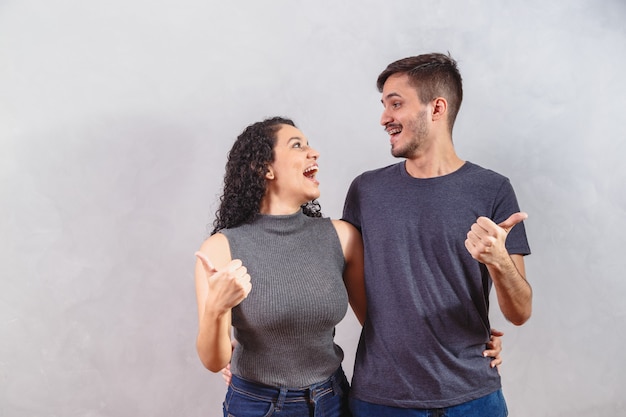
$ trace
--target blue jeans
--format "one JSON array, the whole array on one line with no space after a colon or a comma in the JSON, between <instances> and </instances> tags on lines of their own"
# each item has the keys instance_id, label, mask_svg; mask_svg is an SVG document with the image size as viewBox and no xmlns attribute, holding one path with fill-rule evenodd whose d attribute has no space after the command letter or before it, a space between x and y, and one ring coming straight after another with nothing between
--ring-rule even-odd
<instances>
[{"instance_id":1,"label":"blue jeans","mask_svg":"<svg viewBox=\"0 0 626 417\"><path fill-rule=\"evenodd\" d=\"M414 409L385 406L366 402L351 398L350 401L350 407L354 417L505 417L509 414L501 389L491 394L465 403L445 408L433 409Z\"/></svg>"},{"instance_id":2,"label":"blue jeans","mask_svg":"<svg viewBox=\"0 0 626 417\"><path fill-rule=\"evenodd\" d=\"M341 366L328 380L302 389L277 388L256 383L233 375L223 405L223 417L347 417L351 416L348 403L349 385Z\"/></svg>"}]
</instances>

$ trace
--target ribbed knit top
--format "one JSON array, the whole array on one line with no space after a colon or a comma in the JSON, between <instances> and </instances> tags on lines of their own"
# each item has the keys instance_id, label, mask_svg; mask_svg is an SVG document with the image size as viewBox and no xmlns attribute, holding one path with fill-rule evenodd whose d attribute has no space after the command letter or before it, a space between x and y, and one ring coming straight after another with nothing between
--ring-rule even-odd
<instances>
[{"instance_id":1,"label":"ribbed knit top","mask_svg":"<svg viewBox=\"0 0 626 417\"><path fill-rule=\"evenodd\" d=\"M298 212L292 215L257 215L253 222L221 231L228 238L232 259L241 259L251 277L252 289L247 298L231 312L235 338L239 343L232 354L231 371L242 378L277 387L300 388L327 380L341 364L344 352L334 342L335 327L347 312L348 300L342 277L344 262L341 246L332 222L327 218L312 218Z\"/></svg>"}]
</instances>

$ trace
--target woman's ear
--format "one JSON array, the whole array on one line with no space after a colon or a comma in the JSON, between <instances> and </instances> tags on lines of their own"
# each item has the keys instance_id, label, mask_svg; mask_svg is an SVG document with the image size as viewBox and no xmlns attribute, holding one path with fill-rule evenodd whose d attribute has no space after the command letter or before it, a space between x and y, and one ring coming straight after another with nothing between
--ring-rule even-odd
<instances>
[{"instance_id":1,"label":"woman's ear","mask_svg":"<svg viewBox=\"0 0 626 417\"><path fill-rule=\"evenodd\" d=\"M272 169L271 166L267 168L267 171L265 175L265 178L269 180L273 180L274 178L274 174Z\"/></svg>"}]
</instances>

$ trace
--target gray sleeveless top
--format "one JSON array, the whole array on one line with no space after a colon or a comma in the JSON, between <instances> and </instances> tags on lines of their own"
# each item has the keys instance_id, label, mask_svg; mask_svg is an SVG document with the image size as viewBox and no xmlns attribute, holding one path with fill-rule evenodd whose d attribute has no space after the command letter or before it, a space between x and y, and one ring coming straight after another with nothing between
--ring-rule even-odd
<instances>
[{"instance_id":1,"label":"gray sleeveless top","mask_svg":"<svg viewBox=\"0 0 626 417\"><path fill-rule=\"evenodd\" d=\"M235 337L239 343L232 354L231 369L234 374L249 380L276 387L300 388L327 380L341 364L344 352L334 342L335 327L347 312L348 299L342 277L344 259L339 239L330 218L310 218L298 211L296 214L276 216L258 215L252 223L220 231L228 238L232 259L241 259L251 277L252 289L247 298L232 310L232 322Z\"/></svg>"}]
</instances>

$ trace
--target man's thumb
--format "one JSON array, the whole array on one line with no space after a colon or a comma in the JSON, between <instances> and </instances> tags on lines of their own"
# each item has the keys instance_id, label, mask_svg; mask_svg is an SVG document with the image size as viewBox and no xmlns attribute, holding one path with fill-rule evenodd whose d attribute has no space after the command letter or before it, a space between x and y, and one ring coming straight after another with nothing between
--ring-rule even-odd
<instances>
[{"instance_id":1,"label":"man's thumb","mask_svg":"<svg viewBox=\"0 0 626 417\"><path fill-rule=\"evenodd\" d=\"M504 228L507 233L516 225L524 220L528 218L528 217L527 213L523 212L519 212L512 214L509 218L502 222L498 224L498 226Z\"/></svg>"}]
</instances>

